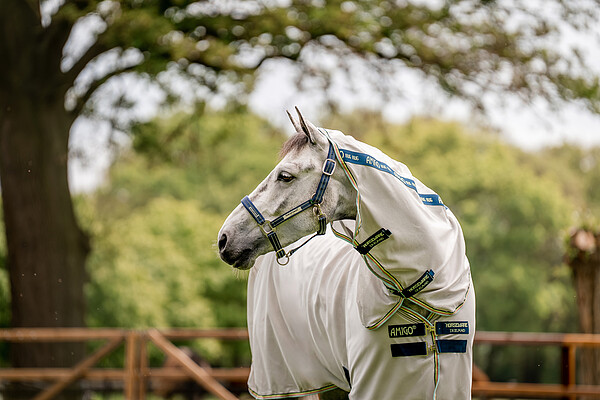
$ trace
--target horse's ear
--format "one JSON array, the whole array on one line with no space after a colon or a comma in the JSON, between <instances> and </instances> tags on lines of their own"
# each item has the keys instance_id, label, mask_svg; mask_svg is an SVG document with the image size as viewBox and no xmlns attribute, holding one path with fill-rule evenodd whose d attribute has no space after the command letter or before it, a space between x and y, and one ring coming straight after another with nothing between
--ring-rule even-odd
<instances>
[{"instance_id":1,"label":"horse's ear","mask_svg":"<svg viewBox=\"0 0 600 400\"><path fill-rule=\"evenodd\" d=\"M301 131L299 132L304 132L307 136L311 144L315 144L316 142L317 129L311 122L304 119L304 118L297 107L295 107L295 109L298 115L300 122Z\"/></svg>"},{"instance_id":2,"label":"horse's ear","mask_svg":"<svg viewBox=\"0 0 600 400\"><path fill-rule=\"evenodd\" d=\"M286 110L286 112L295 129L297 133L301 133L303 132L302 128L299 123L299 122L294 119L288 110Z\"/></svg>"}]
</instances>

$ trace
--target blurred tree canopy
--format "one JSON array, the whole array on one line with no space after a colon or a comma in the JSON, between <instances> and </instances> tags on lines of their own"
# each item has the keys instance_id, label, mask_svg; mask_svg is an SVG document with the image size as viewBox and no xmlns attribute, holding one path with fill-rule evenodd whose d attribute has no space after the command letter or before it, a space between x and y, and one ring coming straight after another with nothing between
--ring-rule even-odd
<instances>
[{"instance_id":1,"label":"blurred tree canopy","mask_svg":"<svg viewBox=\"0 0 600 400\"><path fill-rule=\"evenodd\" d=\"M7 249L7 266L10 277L12 326L79 326L84 324L84 298L85 266L90 250L90 237L75 217L67 180L70 127L78 116L99 111L100 88L113 78L131 73L146 77L158 77L166 70L186 75L190 91L227 94L239 100L251 87L253 72L269 59L286 59L301 67L304 84L327 88L334 67L346 72L350 82L355 64L365 67L359 77L386 94L394 95L393 74L404 68L420 71L424 77L434 81L450 95L469 100L475 107L484 108L483 96L488 93L515 94L529 101L540 97L557 106L564 101L581 101L591 112L599 112L598 76L589 69L580 49L557 46L566 28L587 33L597 21L599 9L595 3L557 0L536 3L481 0L465 1L293 1L83 0L4 0L0 2L0 122L0 170ZM12 359L15 366L70 365L82 355L81 346L15 346ZM114 99L114 106L131 106L127 93Z\"/></svg>"},{"instance_id":2,"label":"blurred tree canopy","mask_svg":"<svg viewBox=\"0 0 600 400\"><path fill-rule=\"evenodd\" d=\"M592 112L600 112L600 95L597 76L589 67L584 52L575 39L570 42L562 36L570 31L590 33L600 15L600 9L592 2L554 0L536 4L524 1L504 2L491 0L422 2L377 0L335 1L235 1L229 2L184 0L118 1L78 0L64 2L50 17L49 31L58 31L61 39L67 40L68 29L87 19L96 20L95 40L78 60L70 54L62 60L68 85L67 100L77 110L83 109L97 87L115 74L132 71L153 75L172 67L184 72L201 86L216 91L228 82L251 82L254 71L268 59L281 58L294 61L304 72L303 76L317 76L326 87L332 71L347 71L347 79L356 79L351 73L354 64L368 65L360 77L383 93L389 90L392 74L400 68L416 69L437 82L448 94L467 99L479 108L484 106L482 98L486 93L518 95L527 101L541 97L558 106L561 100L581 100ZM74 80L86 67L111 51L112 70L81 83ZM317 60L327 58L326 66ZM28 0L34 10L36 1Z\"/></svg>"}]
</instances>

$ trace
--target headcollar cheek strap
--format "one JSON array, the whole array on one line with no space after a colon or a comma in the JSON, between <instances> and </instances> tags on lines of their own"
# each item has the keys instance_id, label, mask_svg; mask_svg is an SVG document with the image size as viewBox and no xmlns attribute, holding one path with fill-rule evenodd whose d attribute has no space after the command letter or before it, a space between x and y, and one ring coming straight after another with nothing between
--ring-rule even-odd
<instances>
[{"instance_id":1,"label":"headcollar cheek strap","mask_svg":"<svg viewBox=\"0 0 600 400\"><path fill-rule=\"evenodd\" d=\"M322 172L320 180L314 195L311 200L313 204L320 204L323 200L324 194L331 176L332 176L335 170L336 165L335 152L334 146L330 143L327 158L324 163L322 168Z\"/></svg>"},{"instance_id":2,"label":"headcollar cheek strap","mask_svg":"<svg viewBox=\"0 0 600 400\"><path fill-rule=\"evenodd\" d=\"M278 260L284 258L286 255L285 251L282 246L277 235L276 235L275 231L271 231L270 233L266 234L266 235L272 246L275 249Z\"/></svg>"},{"instance_id":3,"label":"headcollar cheek strap","mask_svg":"<svg viewBox=\"0 0 600 400\"><path fill-rule=\"evenodd\" d=\"M316 204L313 209L313 211L317 219L318 223L318 229L316 233L318 235L323 235L326 233L327 221L326 215L322 212L320 205L321 204Z\"/></svg>"}]
</instances>

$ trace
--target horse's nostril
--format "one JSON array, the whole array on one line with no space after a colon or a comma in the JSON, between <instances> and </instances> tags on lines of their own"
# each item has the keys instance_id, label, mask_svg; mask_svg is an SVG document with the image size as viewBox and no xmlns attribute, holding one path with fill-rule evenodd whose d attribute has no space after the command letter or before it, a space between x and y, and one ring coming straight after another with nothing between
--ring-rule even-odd
<instances>
[{"instance_id":1,"label":"horse's nostril","mask_svg":"<svg viewBox=\"0 0 600 400\"><path fill-rule=\"evenodd\" d=\"M222 252L226 246L227 242L227 238L226 234L222 233L218 241L218 243L219 251Z\"/></svg>"}]
</instances>

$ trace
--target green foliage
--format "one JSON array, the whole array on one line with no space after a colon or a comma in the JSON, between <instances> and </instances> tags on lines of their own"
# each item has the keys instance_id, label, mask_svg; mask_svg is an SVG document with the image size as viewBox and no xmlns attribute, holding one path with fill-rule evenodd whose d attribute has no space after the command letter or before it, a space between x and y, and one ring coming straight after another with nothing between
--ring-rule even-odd
<instances>
[{"instance_id":1,"label":"green foliage","mask_svg":"<svg viewBox=\"0 0 600 400\"><path fill-rule=\"evenodd\" d=\"M8 272L5 265L6 263L4 255L7 251L5 249L1 249L2 255L0 270L0 306L0 327L8 327L10 320L9 306L10 302L10 298L9 281Z\"/></svg>"},{"instance_id":2,"label":"green foliage","mask_svg":"<svg viewBox=\"0 0 600 400\"><path fill-rule=\"evenodd\" d=\"M205 214L200 211L197 203L191 200L181 201L160 196L127 216L115 221L105 231L101 241L96 241L96 249L90 261L89 268L92 284L89 288L90 304L95 304L95 310L90 316L90 326L164 327L173 326L214 326L215 322L209 304L201 298L208 286L222 284L222 276L216 271L220 266L211 247L204 245L214 240L212 233L220 226L220 220L214 216Z\"/></svg>"},{"instance_id":3,"label":"green foliage","mask_svg":"<svg viewBox=\"0 0 600 400\"><path fill-rule=\"evenodd\" d=\"M561 145L563 146L542 150L538 157L528 160L536 169L550 171L557 177L562 187L562 192L576 206L576 213L574 225L592 229L600 224L600 148L584 149L570 145Z\"/></svg>"},{"instance_id":4,"label":"green foliage","mask_svg":"<svg viewBox=\"0 0 600 400\"><path fill-rule=\"evenodd\" d=\"M245 318L245 282L235 280L230 271L217 258L212 244L223 219L203 211L195 200L177 200L166 195L151 200L143 206L135 209L127 216L111 222L95 242L95 249L89 262L90 283L87 287L89 310L88 325L93 326L107 326L141 328L150 327L214 327L243 326ZM225 354L222 346L217 341L203 340L192 345L206 359L216 361L221 364L248 363L248 355Z\"/></svg>"},{"instance_id":5,"label":"green foliage","mask_svg":"<svg viewBox=\"0 0 600 400\"><path fill-rule=\"evenodd\" d=\"M111 174L111 186L99 195L99 205L111 213L120 212L129 213L132 207L139 207L153 197L168 195L178 199L195 199L203 209L226 215L275 165L277 153L284 138L263 120L241 112L209 114L204 116L179 114L164 120L158 120L134 128L134 148L137 153L125 155L126 162L132 168L114 168Z\"/></svg>"},{"instance_id":6,"label":"green foliage","mask_svg":"<svg viewBox=\"0 0 600 400\"><path fill-rule=\"evenodd\" d=\"M80 73L95 57L110 53L123 55L127 48L142 56L135 62L114 63L112 68L93 77L94 83L88 88L79 88L70 94L76 114L81 112L95 90L112 76L131 71L155 76L169 67L177 68L199 83L200 87L215 90L230 82L252 83L254 71L266 60L274 58L293 60L309 76L319 75L321 87L329 86L332 64L320 65L308 53L317 51L332 55L340 70L353 73L350 64L362 63L361 76L380 91L389 93L391 85L380 84L401 68L416 70L436 82L448 95L469 100L478 108L485 108L483 94L517 94L525 100L543 98L553 105L577 99L593 113L599 113L598 73L589 68L579 47L556 46L565 27L582 34L592 32L599 15L597 7L581 2L547 0L543 6L528 2L466 1L431 2L386 0L255 2L234 5L227 2L201 2L189 0L68 0L56 5L56 11L42 24L38 0L7 0L6 11L0 14L0 26L6 26L4 36L22 38L20 42L6 46L7 76L15 76L21 66L17 56L24 50L36 49L40 60L51 60L57 84L63 91L72 86ZM103 24L91 46L63 73L59 68L64 46L78 21L92 17ZM30 31L53 40L41 41ZM14 15L18 15L19 23L11 24ZM546 10L562 18L550 17ZM47 78L39 83L55 81Z\"/></svg>"}]
</instances>

